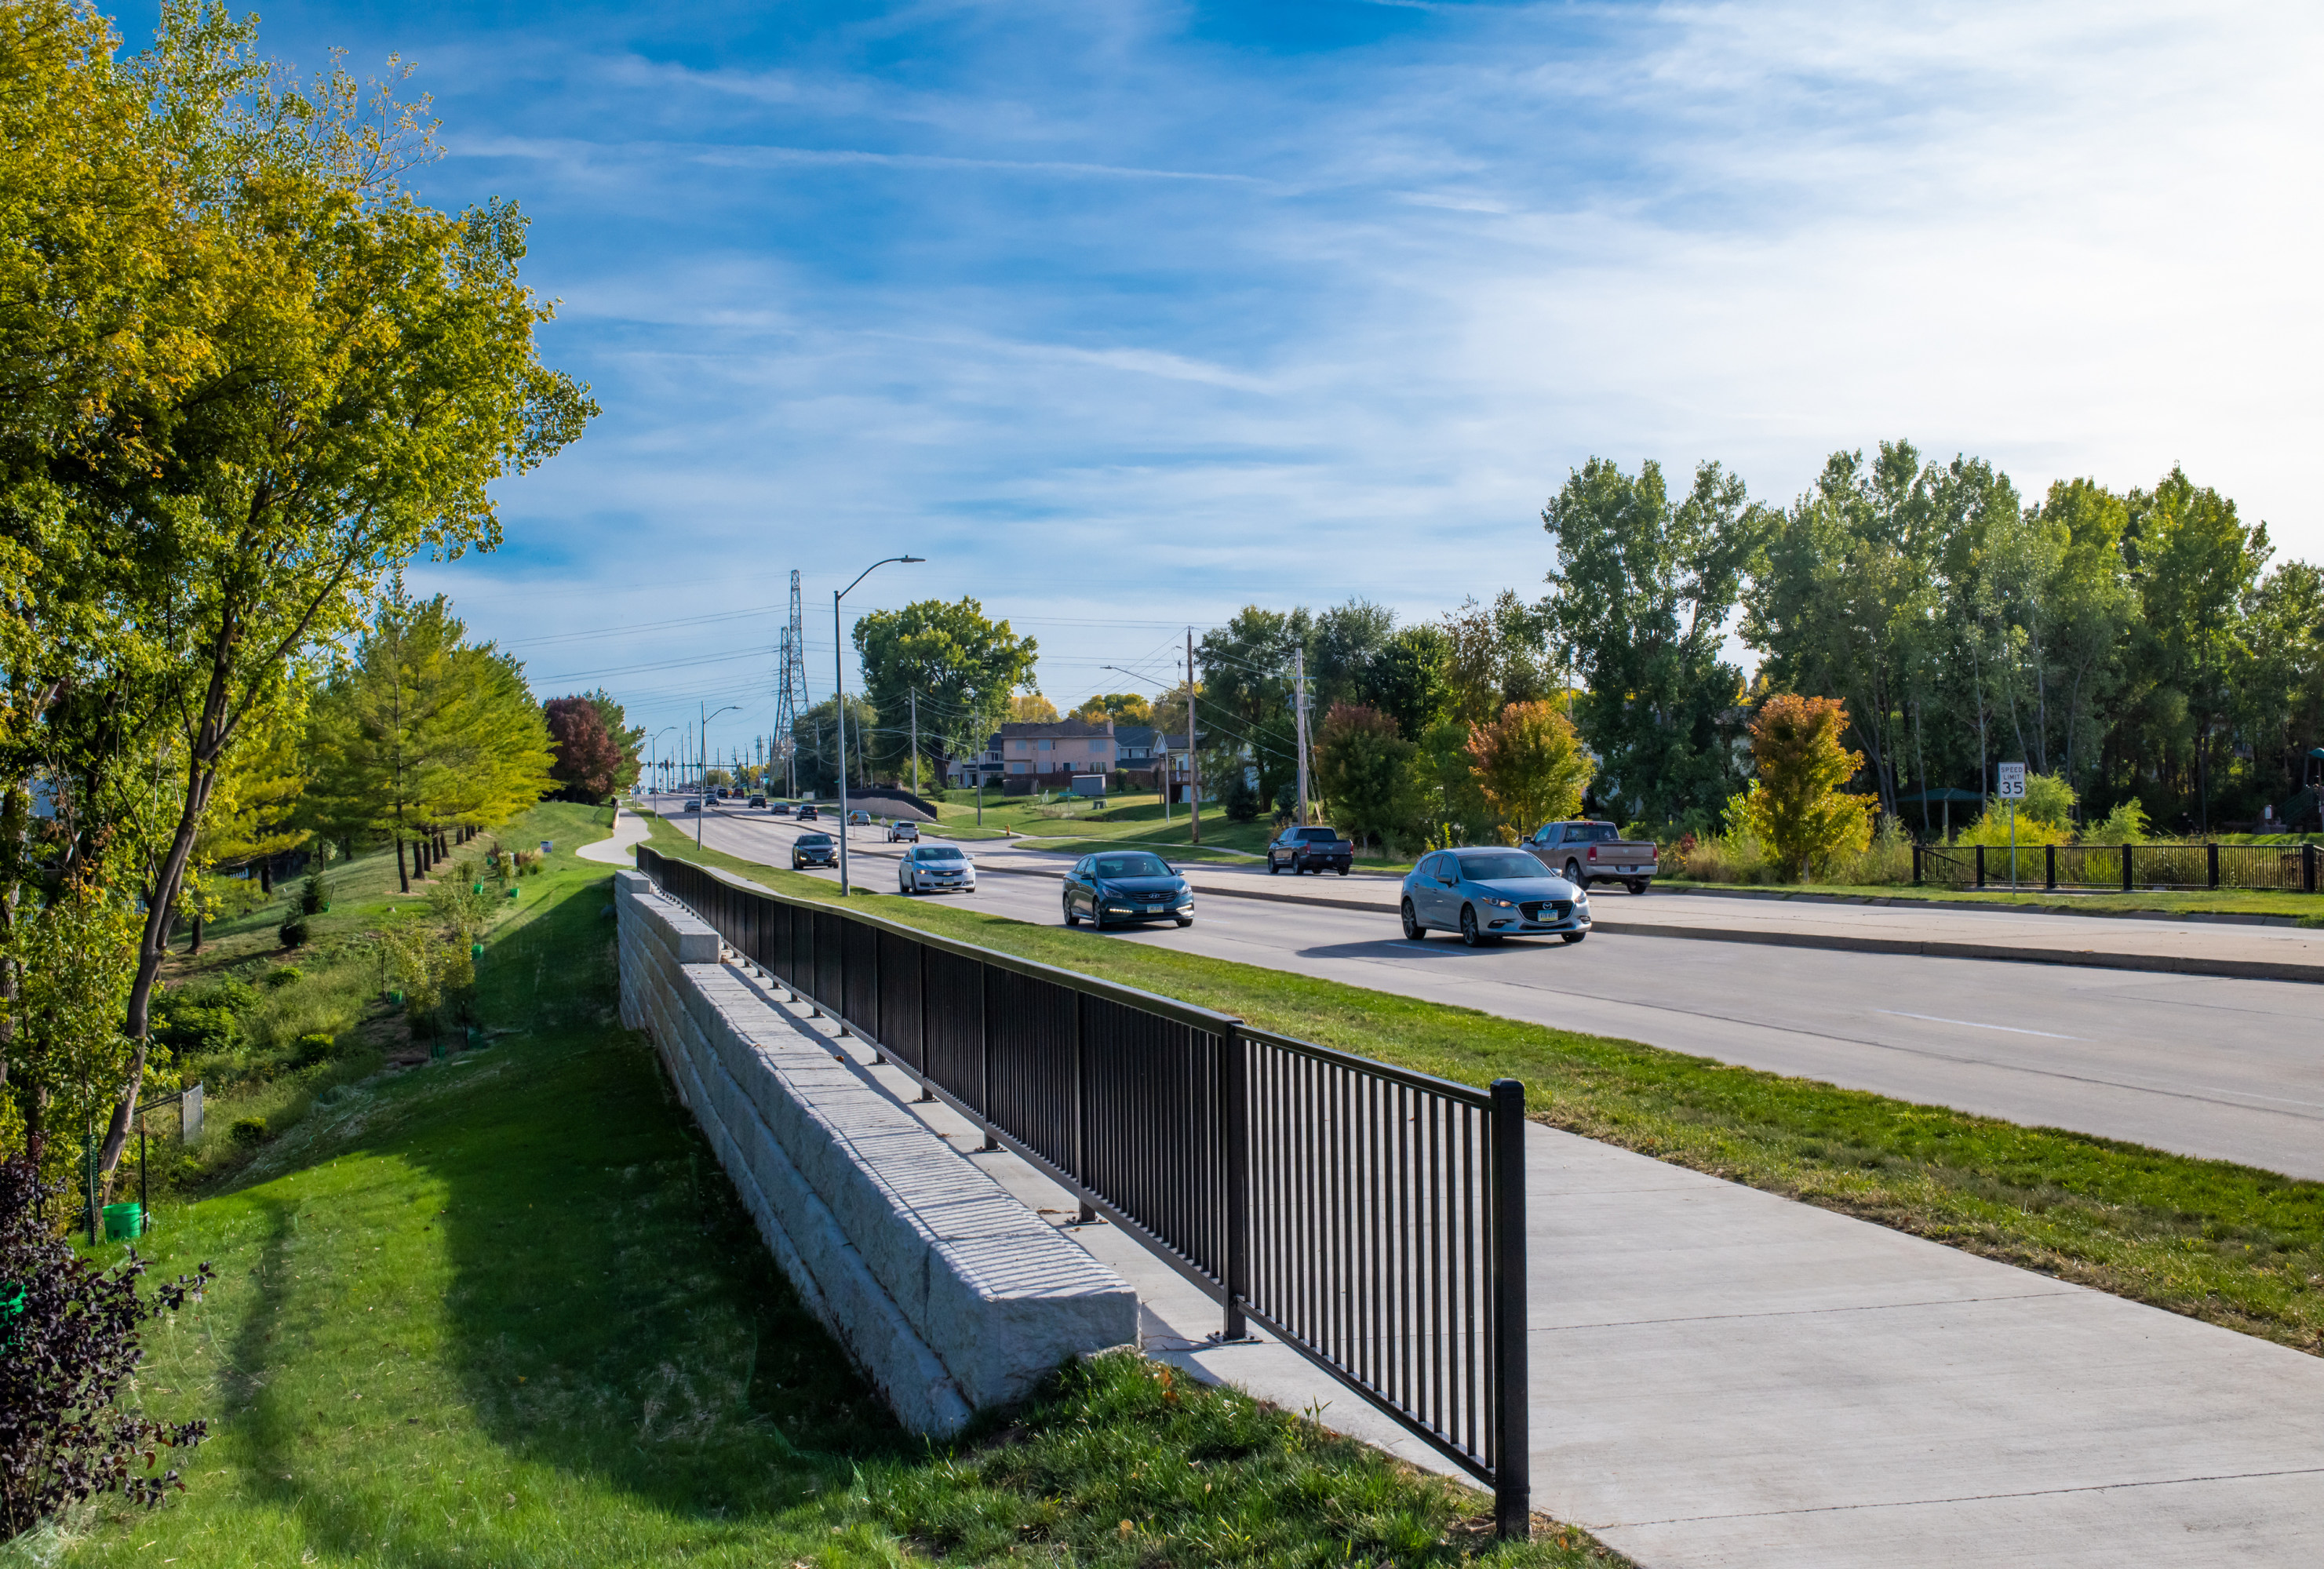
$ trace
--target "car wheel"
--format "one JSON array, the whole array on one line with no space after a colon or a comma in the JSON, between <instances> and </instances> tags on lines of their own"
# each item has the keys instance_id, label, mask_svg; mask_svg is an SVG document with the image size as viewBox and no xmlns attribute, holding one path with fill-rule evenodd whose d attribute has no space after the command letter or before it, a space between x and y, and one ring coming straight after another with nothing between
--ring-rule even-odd
<instances>
[{"instance_id":1,"label":"car wheel","mask_svg":"<svg viewBox=\"0 0 2324 1569\"><path fill-rule=\"evenodd\" d=\"M1069 928L1078 927L1080 918L1068 894L1064 902L1063 910L1064 923Z\"/></svg>"},{"instance_id":2,"label":"car wheel","mask_svg":"<svg viewBox=\"0 0 2324 1569\"><path fill-rule=\"evenodd\" d=\"M1474 947L1484 946L1487 937L1480 928L1472 907L1464 905L1459 918L1461 939L1464 946Z\"/></svg>"},{"instance_id":3,"label":"car wheel","mask_svg":"<svg viewBox=\"0 0 2324 1569\"><path fill-rule=\"evenodd\" d=\"M1194 923L1193 918L1189 917L1183 918L1174 918L1176 925L1182 929L1191 927Z\"/></svg>"},{"instance_id":4,"label":"car wheel","mask_svg":"<svg viewBox=\"0 0 2324 1569\"><path fill-rule=\"evenodd\" d=\"M1407 940L1424 940L1429 928L1418 920L1415 908L1408 899L1402 902L1400 915L1403 934Z\"/></svg>"},{"instance_id":5,"label":"car wheel","mask_svg":"<svg viewBox=\"0 0 2324 1569\"><path fill-rule=\"evenodd\" d=\"M1564 867L1563 876L1578 889L1586 888L1586 883L1582 877L1578 861L1569 859Z\"/></svg>"},{"instance_id":6,"label":"car wheel","mask_svg":"<svg viewBox=\"0 0 2324 1569\"><path fill-rule=\"evenodd\" d=\"M1630 881L1627 885L1629 892L1634 895L1642 895L1646 892L1648 886L1648 880L1640 879Z\"/></svg>"},{"instance_id":7,"label":"car wheel","mask_svg":"<svg viewBox=\"0 0 2324 1569\"><path fill-rule=\"evenodd\" d=\"M1563 942L1569 944L1579 944L1589 935L1585 932L1569 932L1561 934Z\"/></svg>"},{"instance_id":8,"label":"car wheel","mask_svg":"<svg viewBox=\"0 0 2324 1569\"><path fill-rule=\"evenodd\" d=\"M1269 875L1277 875L1279 871L1277 861L1274 854L1270 852L1268 857L1267 871Z\"/></svg>"},{"instance_id":9,"label":"car wheel","mask_svg":"<svg viewBox=\"0 0 2324 1569\"><path fill-rule=\"evenodd\" d=\"M1346 865L1341 865L1336 869L1339 875L1343 877L1349 874L1351 868Z\"/></svg>"},{"instance_id":10,"label":"car wheel","mask_svg":"<svg viewBox=\"0 0 2324 1569\"><path fill-rule=\"evenodd\" d=\"M1094 930L1102 931L1107 928L1107 918L1102 909L1093 900L1090 916L1090 921Z\"/></svg>"}]
</instances>

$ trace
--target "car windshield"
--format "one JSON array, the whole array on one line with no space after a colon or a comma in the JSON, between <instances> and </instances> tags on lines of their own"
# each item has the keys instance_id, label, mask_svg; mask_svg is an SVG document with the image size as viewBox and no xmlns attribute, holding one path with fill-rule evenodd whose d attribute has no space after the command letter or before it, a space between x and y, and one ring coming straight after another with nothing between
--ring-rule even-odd
<instances>
[{"instance_id":1,"label":"car windshield","mask_svg":"<svg viewBox=\"0 0 2324 1569\"><path fill-rule=\"evenodd\" d=\"M964 859L963 854L956 846L929 846L915 850L912 854L915 859L924 862L953 862Z\"/></svg>"},{"instance_id":2,"label":"car windshield","mask_svg":"<svg viewBox=\"0 0 2324 1569\"><path fill-rule=\"evenodd\" d=\"M1338 836L1335 829L1329 827L1312 827L1298 830L1299 838L1308 842L1336 842Z\"/></svg>"},{"instance_id":3,"label":"car windshield","mask_svg":"<svg viewBox=\"0 0 2324 1569\"><path fill-rule=\"evenodd\" d=\"M1106 855L1096 858L1093 863L1094 875L1102 878L1162 877L1171 875L1169 869L1158 856L1141 854Z\"/></svg>"},{"instance_id":4,"label":"car windshield","mask_svg":"<svg viewBox=\"0 0 2324 1569\"><path fill-rule=\"evenodd\" d=\"M797 843L803 846L830 845L834 842L829 835L818 833L801 835Z\"/></svg>"},{"instance_id":5,"label":"car windshield","mask_svg":"<svg viewBox=\"0 0 2324 1569\"><path fill-rule=\"evenodd\" d=\"M1462 879L1473 881L1537 879L1550 875L1540 863L1522 853L1503 851L1464 854L1457 856Z\"/></svg>"}]
</instances>

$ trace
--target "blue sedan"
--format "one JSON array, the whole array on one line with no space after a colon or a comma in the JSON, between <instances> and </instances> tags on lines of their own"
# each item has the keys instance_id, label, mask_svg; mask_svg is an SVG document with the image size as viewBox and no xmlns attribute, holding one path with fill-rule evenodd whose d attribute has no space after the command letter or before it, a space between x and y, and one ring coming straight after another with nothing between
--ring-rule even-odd
<instances>
[{"instance_id":1,"label":"blue sedan","mask_svg":"<svg viewBox=\"0 0 2324 1569\"><path fill-rule=\"evenodd\" d=\"M1171 918L1182 928L1194 923L1194 900L1190 885L1157 856L1147 852L1113 852L1089 855L1075 863L1065 878L1063 900L1064 921L1069 927L1077 926L1084 912L1099 930L1111 924Z\"/></svg>"},{"instance_id":2,"label":"blue sedan","mask_svg":"<svg viewBox=\"0 0 2324 1569\"><path fill-rule=\"evenodd\" d=\"M1547 870L1529 854L1505 847L1467 847L1438 852L1423 858L1403 881L1400 913L1405 937L1417 940L1432 929L1457 930L1466 946L1489 946L1510 935L1558 935L1568 944L1583 941L1591 921L1586 891Z\"/></svg>"}]
</instances>

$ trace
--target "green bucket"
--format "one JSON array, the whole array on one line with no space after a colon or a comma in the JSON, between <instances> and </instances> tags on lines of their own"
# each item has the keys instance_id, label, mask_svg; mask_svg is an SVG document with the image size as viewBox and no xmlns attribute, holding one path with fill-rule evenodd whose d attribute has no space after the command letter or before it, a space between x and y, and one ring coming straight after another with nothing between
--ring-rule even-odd
<instances>
[{"instance_id":1,"label":"green bucket","mask_svg":"<svg viewBox=\"0 0 2324 1569\"><path fill-rule=\"evenodd\" d=\"M18 1327L16 1322L22 1315L25 1306L26 1292L23 1285L14 1282L0 1282L0 1355L13 1349Z\"/></svg>"},{"instance_id":2,"label":"green bucket","mask_svg":"<svg viewBox=\"0 0 2324 1569\"><path fill-rule=\"evenodd\" d=\"M105 1205L102 1211L106 1238L109 1241L134 1239L143 1234L144 1218L142 1205L134 1201Z\"/></svg>"},{"instance_id":3,"label":"green bucket","mask_svg":"<svg viewBox=\"0 0 2324 1569\"><path fill-rule=\"evenodd\" d=\"M511 900L518 899L520 891L517 886L512 885L506 891L506 897Z\"/></svg>"}]
</instances>

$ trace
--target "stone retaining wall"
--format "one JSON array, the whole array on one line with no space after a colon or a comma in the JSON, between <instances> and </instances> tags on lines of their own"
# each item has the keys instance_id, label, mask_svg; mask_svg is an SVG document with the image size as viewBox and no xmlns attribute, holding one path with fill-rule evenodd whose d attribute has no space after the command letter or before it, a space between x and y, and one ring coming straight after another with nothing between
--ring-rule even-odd
<instances>
[{"instance_id":1,"label":"stone retaining wall","mask_svg":"<svg viewBox=\"0 0 2324 1569\"><path fill-rule=\"evenodd\" d=\"M786 1274L912 1430L942 1435L958 1431L974 1409L1019 1398L1065 1359L1137 1340L1137 1297L1120 1278L1012 1196L956 1149L835 1058L829 1044L786 1014L768 983L722 960L717 934L658 891L642 872L615 874L622 1021L648 1033Z\"/></svg>"}]
</instances>

